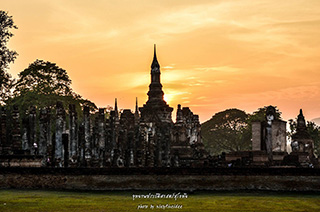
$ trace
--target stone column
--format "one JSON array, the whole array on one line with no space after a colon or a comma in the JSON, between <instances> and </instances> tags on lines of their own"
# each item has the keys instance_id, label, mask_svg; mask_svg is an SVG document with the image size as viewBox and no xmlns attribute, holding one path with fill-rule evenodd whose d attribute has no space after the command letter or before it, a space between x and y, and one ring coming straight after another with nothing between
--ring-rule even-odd
<instances>
[{"instance_id":1,"label":"stone column","mask_svg":"<svg viewBox=\"0 0 320 212\"><path fill-rule=\"evenodd\" d=\"M111 154L112 152L112 131L111 126L110 119L106 119L105 124L105 132L106 138L105 155L106 166L111 166L112 164L112 159L113 155Z\"/></svg>"},{"instance_id":2,"label":"stone column","mask_svg":"<svg viewBox=\"0 0 320 212\"><path fill-rule=\"evenodd\" d=\"M255 122L252 122L252 150L255 151L260 151L262 150L261 143L261 122L257 121L253 121Z\"/></svg>"},{"instance_id":3,"label":"stone column","mask_svg":"<svg viewBox=\"0 0 320 212\"><path fill-rule=\"evenodd\" d=\"M273 157L272 152L272 123L267 123L266 130L266 138L265 140L266 144L266 148L268 156L269 161L272 162Z\"/></svg>"},{"instance_id":4,"label":"stone column","mask_svg":"<svg viewBox=\"0 0 320 212\"><path fill-rule=\"evenodd\" d=\"M90 162L92 155L91 139L90 130L90 116L89 107L85 106L84 108L83 115L84 120L83 121L84 125L84 129L85 147L85 158L88 165L88 162Z\"/></svg>"},{"instance_id":5,"label":"stone column","mask_svg":"<svg viewBox=\"0 0 320 212\"><path fill-rule=\"evenodd\" d=\"M133 143L134 141L133 148L133 154L134 162L134 166L137 166L138 165L138 161L142 158L140 156L140 159L138 159L138 155L140 155L140 153L138 153L138 151L140 143L139 138L140 140L140 136L139 123L137 124L135 124L134 129L134 134Z\"/></svg>"},{"instance_id":6,"label":"stone column","mask_svg":"<svg viewBox=\"0 0 320 212\"><path fill-rule=\"evenodd\" d=\"M201 143L202 143L201 140L200 131L201 133L201 125L199 121L199 116L197 115L193 115L192 124L191 134L190 143L188 144Z\"/></svg>"},{"instance_id":7,"label":"stone column","mask_svg":"<svg viewBox=\"0 0 320 212\"><path fill-rule=\"evenodd\" d=\"M162 162L163 158L162 158L164 151L163 151L165 148L165 143L162 141L165 141L165 135L163 133L164 129L161 129L165 126L163 125L161 125L161 126L157 128L154 138L153 137L155 144L155 162L154 166L158 167L162 167Z\"/></svg>"},{"instance_id":8,"label":"stone column","mask_svg":"<svg viewBox=\"0 0 320 212\"><path fill-rule=\"evenodd\" d=\"M37 154L37 150L38 146L36 132L36 110L35 106L31 106L29 110L29 126L28 143L28 147L29 145L31 155L33 155Z\"/></svg>"},{"instance_id":9,"label":"stone column","mask_svg":"<svg viewBox=\"0 0 320 212\"><path fill-rule=\"evenodd\" d=\"M97 127L98 133L98 157L100 161L100 166L105 166L105 161L106 143L106 138L105 131L106 133L105 118L104 109L102 108L99 109L98 124L98 129Z\"/></svg>"},{"instance_id":10,"label":"stone column","mask_svg":"<svg viewBox=\"0 0 320 212\"><path fill-rule=\"evenodd\" d=\"M51 119L50 109L48 108L43 108L40 110L40 114L39 121L40 119L39 128L39 132L40 130L39 137L39 154L44 156L47 160L48 154L48 147L51 146L51 124L50 117Z\"/></svg>"},{"instance_id":11,"label":"stone column","mask_svg":"<svg viewBox=\"0 0 320 212\"><path fill-rule=\"evenodd\" d=\"M69 107L69 134L70 139L69 152L71 161L75 161L77 160L78 148L78 134L77 117L77 113L74 104L70 104Z\"/></svg>"},{"instance_id":12,"label":"stone column","mask_svg":"<svg viewBox=\"0 0 320 212\"><path fill-rule=\"evenodd\" d=\"M146 123L142 122L141 122L139 127L139 131L138 136L139 136L137 140L137 150L136 163L138 167L145 167L147 164L147 160L148 142L148 127Z\"/></svg>"},{"instance_id":13,"label":"stone column","mask_svg":"<svg viewBox=\"0 0 320 212\"><path fill-rule=\"evenodd\" d=\"M162 165L168 167L172 166L171 165L171 150L172 134L172 128L169 124L166 128L166 130L164 132L164 137L165 137L164 141L166 141L164 145L164 158L162 158Z\"/></svg>"},{"instance_id":14,"label":"stone column","mask_svg":"<svg viewBox=\"0 0 320 212\"><path fill-rule=\"evenodd\" d=\"M7 126L6 121L7 119L6 110L3 106L1 109L0 126L0 132L1 136L0 139L2 151L1 153L4 154L8 154L9 148L7 141L7 135L6 137L7 131Z\"/></svg>"},{"instance_id":15,"label":"stone column","mask_svg":"<svg viewBox=\"0 0 320 212\"><path fill-rule=\"evenodd\" d=\"M91 161L96 164L93 165L98 165L95 163L99 163L99 123L98 125L99 119L99 112L98 112L93 116L95 116L94 123L90 130L91 134L91 144L92 154L92 158Z\"/></svg>"},{"instance_id":16,"label":"stone column","mask_svg":"<svg viewBox=\"0 0 320 212\"><path fill-rule=\"evenodd\" d=\"M108 135L109 139L108 140L109 147L108 154L110 151L110 161L111 165L115 166L117 158L116 152L118 151L118 127L117 125L115 111L111 111L110 113L109 124Z\"/></svg>"},{"instance_id":17,"label":"stone column","mask_svg":"<svg viewBox=\"0 0 320 212\"><path fill-rule=\"evenodd\" d=\"M78 152L78 160L80 163L78 164L82 167L85 167L86 166L85 153L85 140L84 125L82 122L79 127L78 136L78 141L79 145Z\"/></svg>"},{"instance_id":18,"label":"stone column","mask_svg":"<svg viewBox=\"0 0 320 212\"><path fill-rule=\"evenodd\" d=\"M148 138L147 142L147 152L146 163L148 167L154 167L155 154L155 137L154 139L155 134L155 130L152 125L152 123L150 123L150 125L148 129L148 135L147 133Z\"/></svg>"},{"instance_id":19,"label":"stone column","mask_svg":"<svg viewBox=\"0 0 320 212\"><path fill-rule=\"evenodd\" d=\"M2 132L3 134L2 129L2 107L0 107L0 156L2 153L3 139L2 141L3 137L2 139Z\"/></svg>"},{"instance_id":20,"label":"stone column","mask_svg":"<svg viewBox=\"0 0 320 212\"><path fill-rule=\"evenodd\" d=\"M64 163L63 162L64 159L63 154L63 150L62 135L65 129L65 113L62 102L57 102L56 107L56 120L55 139L55 158L56 164L57 166L62 167Z\"/></svg>"},{"instance_id":21,"label":"stone column","mask_svg":"<svg viewBox=\"0 0 320 212\"><path fill-rule=\"evenodd\" d=\"M64 154L64 167L68 167L69 163L69 135L67 133L63 133L62 136L63 149L64 151L63 150Z\"/></svg>"},{"instance_id":22,"label":"stone column","mask_svg":"<svg viewBox=\"0 0 320 212\"><path fill-rule=\"evenodd\" d=\"M22 149L21 135L20 128L20 120L19 111L17 106L13 106L12 117L12 137L12 147L14 154L20 154Z\"/></svg>"},{"instance_id":23,"label":"stone column","mask_svg":"<svg viewBox=\"0 0 320 212\"><path fill-rule=\"evenodd\" d=\"M31 146L30 148L28 140L29 123L28 114L25 115L28 117L23 118L22 123L22 150L26 152L30 151Z\"/></svg>"}]
</instances>

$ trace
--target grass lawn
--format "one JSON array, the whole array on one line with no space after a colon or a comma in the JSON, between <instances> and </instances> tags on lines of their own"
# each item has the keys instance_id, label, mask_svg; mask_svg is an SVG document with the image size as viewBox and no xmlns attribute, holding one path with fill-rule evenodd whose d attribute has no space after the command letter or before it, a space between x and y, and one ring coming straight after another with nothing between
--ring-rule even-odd
<instances>
[{"instance_id":1,"label":"grass lawn","mask_svg":"<svg viewBox=\"0 0 320 212\"><path fill-rule=\"evenodd\" d=\"M132 194L139 195L162 193L166 195L175 193L166 191L160 192L155 192L141 191L137 192L133 191L115 192L84 192L54 191L30 190L0 190L0 212L11 211L22 211L26 212L31 211L39 211L43 212L52 211L82 212L93 211L219 211L290 211L320 211L320 194L276 193L266 193L260 192L256 193L234 192L203 192L187 193L189 198L179 199L157 199L153 198L147 199L139 198L133 199ZM183 207L174 209L167 206ZM155 208L151 209L151 205Z\"/></svg>"}]
</instances>

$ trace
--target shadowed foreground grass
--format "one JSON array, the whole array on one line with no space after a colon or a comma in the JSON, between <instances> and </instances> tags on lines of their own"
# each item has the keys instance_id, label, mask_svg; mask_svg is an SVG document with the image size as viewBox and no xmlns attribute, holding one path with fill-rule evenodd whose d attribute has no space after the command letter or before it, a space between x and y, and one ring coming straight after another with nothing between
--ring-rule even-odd
<instances>
[{"instance_id":1,"label":"shadowed foreground grass","mask_svg":"<svg viewBox=\"0 0 320 212\"><path fill-rule=\"evenodd\" d=\"M175 192L162 191L164 192L136 192L132 191L120 192L75 192L53 191L27 190L0 190L0 211L26 211L66 211L70 212L75 211L79 212L96 211L151 211L150 206L152 205L155 207L152 211L245 211L320 211L320 193L315 194L281 193L262 193L212 192L202 192L188 193L188 199L137 199L133 200L132 194L154 194L158 193L165 194L172 194ZM179 209L165 208L167 204L172 206L175 205L183 208ZM143 205L148 206L148 209L137 208ZM162 208L156 208L162 205Z\"/></svg>"}]
</instances>

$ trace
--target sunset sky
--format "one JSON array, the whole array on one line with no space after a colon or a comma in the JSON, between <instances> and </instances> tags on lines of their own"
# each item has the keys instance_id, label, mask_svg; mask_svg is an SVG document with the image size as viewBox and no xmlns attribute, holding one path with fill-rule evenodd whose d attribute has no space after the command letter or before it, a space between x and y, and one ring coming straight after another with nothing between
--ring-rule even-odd
<instances>
[{"instance_id":1,"label":"sunset sky","mask_svg":"<svg viewBox=\"0 0 320 212\"><path fill-rule=\"evenodd\" d=\"M161 68L163 89L168 104L176 110L177 104L190 107L193 112L200 115L201 122L208 120L214 113L230 108L238 108L250 113L263 106L276 105L282 112L282 117L286 120L297 117L300 108L303 108L307 121L320 116L320 0L292 0L288 1L268 0L253 1L249 0L234 1L229 0L116 0L0 0L0 9L9 12L18 28L12 32L16 35L9 41L9 48L17 51L19 55L14 64L10 65L10 73L15 77L37 58L53 62L67 71L72 81L72 86L75 92L92 101L99 107L103 107L114 104L114 98L118 98L118 107L133 109L137 96L141 107L146 101L148 88L150 81L150 67L153 55L153 44L157 44L157 55Z\"/></svg>"}]
</instances>

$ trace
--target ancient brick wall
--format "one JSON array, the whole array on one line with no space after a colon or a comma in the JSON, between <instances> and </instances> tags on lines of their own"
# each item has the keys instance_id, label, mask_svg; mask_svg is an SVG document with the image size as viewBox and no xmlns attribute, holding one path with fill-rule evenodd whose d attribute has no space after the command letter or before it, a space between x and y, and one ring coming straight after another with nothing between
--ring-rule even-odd
<instances>
[{"instance_id":1,"label":"ancient brick wall","mask_svg":"<svg viewBox=\"0 0 320 212\"><path fill-rule=\"evenodd\" d=\"M55 168L51 169L47 168L0 168L0 188L17 188L40 189L65 189L88 190L188 190L259 190L282 191L320 191L320 169L302 169L280 168L270 169L258 168L238 169L234 168L230 169L185 169L181 168L173 169L113 169L59 169Z\"/></svg>"}]
</instances>

